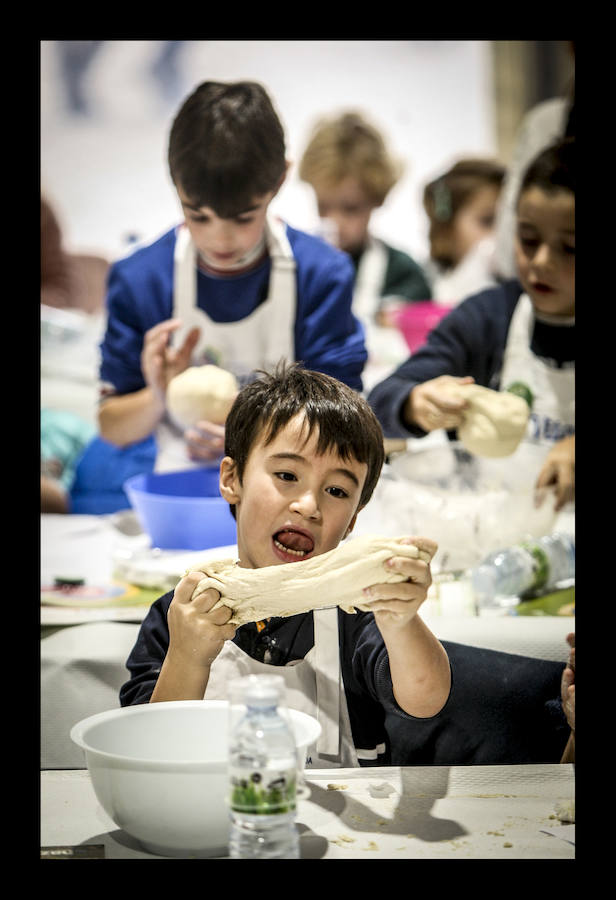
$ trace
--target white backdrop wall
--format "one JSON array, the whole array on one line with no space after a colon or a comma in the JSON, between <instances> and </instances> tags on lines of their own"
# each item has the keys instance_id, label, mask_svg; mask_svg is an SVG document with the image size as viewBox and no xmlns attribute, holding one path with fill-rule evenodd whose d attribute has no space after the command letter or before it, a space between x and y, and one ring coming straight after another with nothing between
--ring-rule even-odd
<instances>
[{"instance_id":1,"label":"white backdrop wall","mask_svg":"<svg viewBox=\"0 0 616 900\"><path fill-rule=\"evenodd\" d=\"M110 260L128 251L127 236L134 235L141 241L150 241L179 220L180 209L166 167L166 147L171 120L182 99L203 80L257 80L267 88L284 124L291 170L272 208L293 226L311 230L318 224L312 191L297 178L297 165L312 126L319 116L349 109L361 110L384 134L393 153L405 160L406 172L372 220L377 234L421 260L427 256L427 225L421 203L423 185L458 158L467 155L497 155L490 42L462 40L427 41L186 41L178 58L180 80L173 95L163 98L151 75L151 67L164 41L106 41L94 58L83 83L90 103L90 115L73 115L66 109L56 41L41 41L41 187L57 209L69 249L103 252Z\"/></svg>"}]
</instances>

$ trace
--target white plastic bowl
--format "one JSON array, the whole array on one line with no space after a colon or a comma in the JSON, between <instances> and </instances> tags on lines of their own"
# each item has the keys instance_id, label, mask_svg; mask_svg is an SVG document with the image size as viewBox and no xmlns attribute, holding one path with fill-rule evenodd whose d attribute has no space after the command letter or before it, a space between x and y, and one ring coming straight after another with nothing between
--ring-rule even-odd
<instances>
[{"instance_id":1,"label":"white plastic bowl","mask_svg":"<svg viewBox=\"0 0 616 900\"><path fill-rule=\"evenodd\" d=\"M174 857L202 857L226 855L228 846L229 816L227 796L228 701L203 700L153 703L115 709L91 716L74 725L70 733L71 739L84 750L87 766L96 795L102 807L119 828L138 840L146 849L155 854ZM305 759L305 750L318 739L322 726L311 716L289 708L289 715L294 731L300 759Z\"/></svg>"}]
</instances>

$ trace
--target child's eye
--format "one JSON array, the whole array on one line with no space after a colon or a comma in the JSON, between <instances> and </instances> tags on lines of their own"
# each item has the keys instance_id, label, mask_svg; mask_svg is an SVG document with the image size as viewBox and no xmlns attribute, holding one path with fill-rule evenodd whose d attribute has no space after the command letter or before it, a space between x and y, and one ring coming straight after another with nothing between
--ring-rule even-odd
<instances>
[{"instance_id":1,"label":"child's eye","mask_svg":"<svg viewBox=\"0 0 616 900\"><path fill-rule=\"evenodd\" d=\"M521 246L530 249L538 246L539 241L534 238L529 238L519 237L519 239Z\"/></svg>"},{"instance_id":2,"label":"child's eye","mask_svg":"<svg viewBox=\"0 0 616 900\"><path fill-rule=\"evenodd\" d=\"M345 498L349 496L348 492L341 488L337 487L331 487L327 489L328 493L335 497Z\"/></svg>"},{"instance_id":3,"label":"child's eye","mask_svg":"<svg viewBox=\"0 0 616 900\"><path fill-rule=\"evenodd\" d=\"M193 214L190 216L190 220L195 223L200 224L206 223L210 221L209 217L207 215L197 214Z\"/></svg>"},{"instance_id":4,"label":"child's eye","mask_svg":"<svg viewBox=\"0 0 616 900\"><path fill-rule=\"evenodd\" d=\"M281 480L286 481L295 481L296 477L293 472L284 471L280 472L274 472L275 477Z\"/></svg>"},{"instance_id":5,"label":"child's eye","mask_svg":"<svg viewBox=\"0 0 616 900\"><path fill-rule=\"evenodd\" d=\"M562 249L565 254L570 255L575 255L575 246L568 245L564 244Z\"/></svg>"}]
</instances>

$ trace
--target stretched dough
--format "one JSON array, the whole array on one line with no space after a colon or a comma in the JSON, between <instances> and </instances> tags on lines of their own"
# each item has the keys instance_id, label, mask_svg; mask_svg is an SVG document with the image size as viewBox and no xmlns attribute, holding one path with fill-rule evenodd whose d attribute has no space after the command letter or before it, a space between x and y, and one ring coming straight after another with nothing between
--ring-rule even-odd
<instances>
[{"instance_id":1,"label":"stretched dough","mask_svg":"<svg viewBox=\"0 0 616 900\"><path fill-rule=\"evenodd\" d=\"M213 365L191 366L170 380L167 388L166 405L171 418L182 428L194 426L198 421L203 420L218 424L223 424L239 390L239 385L233 373Z\"/></svg>"},{"instance_id":2,"label":"stretched dough","mask_svg":"<svg viewBox=\"0 0 616 900\"><path fill-rule=\"evenodd\" d=\"M393 583L406 580L404 575L386 569L383 564L388 559L394 556L418 558L430 563L431 555L411 544L401 543L399 539L365 535L351 540L326 553L301 561L253 569L239 567L232 559L213 561L208 560L191 568L189 572L202 571L205 575L193 592L193 598L208 588L216 588L222 597L213 608L225 605L234 610L230 623L238 625L261 620L271 616L285 617L336 604L348 613L371 609L362 600L362 589L374 584Z\"/></svg>"},{"instance_id":3,"label":"stretched dough","mask_svg":"<svg viewBox=\"0 0 616 900\"><path fill-rule=\"evenodd\" d=\"M530 411L528 404L521 396L505 391L495 391L476 384L448 384L444 389L454 397L466 399L469 404L458 432L458 439L468 451L480 457L506 457L514 452L525 435Z\"/></svg>"}]
</instances>

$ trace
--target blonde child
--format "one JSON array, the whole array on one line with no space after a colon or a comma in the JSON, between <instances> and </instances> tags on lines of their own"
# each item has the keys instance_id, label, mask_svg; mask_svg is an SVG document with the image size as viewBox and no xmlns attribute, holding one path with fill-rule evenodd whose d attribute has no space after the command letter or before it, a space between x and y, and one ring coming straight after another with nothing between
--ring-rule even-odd
<instances>
[{"instance_id":1,"label":"blonde child","mask_svg":"<svg viewBox=\"0 0 616 900\"><path fill-rule=\"evenodd\" d=\"M373 235L370 228L372 213L381 207L402 174L403 165L392 157L380 132L357 112L346 112L338 116L323 119L316 124L300 161L299 177L313 187L320 217L333 225L335 244L351 256L356 270L354 310L361 318L382 321L387 305L430 299L430 286L422 269L409 255Z\"/></svg>"}]
</instances>

